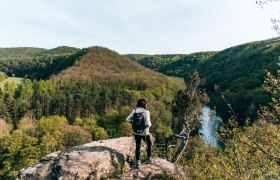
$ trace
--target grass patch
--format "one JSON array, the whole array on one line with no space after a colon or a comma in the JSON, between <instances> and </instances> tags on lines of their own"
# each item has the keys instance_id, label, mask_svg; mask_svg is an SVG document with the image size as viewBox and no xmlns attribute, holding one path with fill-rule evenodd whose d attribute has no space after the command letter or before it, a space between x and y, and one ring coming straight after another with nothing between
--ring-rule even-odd
<instances>
[{"instance_id":1,"label":"grass patch","mask_svg":"<svg viewBox=\"0 0 280 180\"><path fill-rule=\"evenodd\" d=\"M8 77L8 78L0 82L0 88L4 90L4 86L7 82L11 83L15 83L13 84L18 85L24 82L24 78L12 77Z\"/></svg>"}]
</instances>

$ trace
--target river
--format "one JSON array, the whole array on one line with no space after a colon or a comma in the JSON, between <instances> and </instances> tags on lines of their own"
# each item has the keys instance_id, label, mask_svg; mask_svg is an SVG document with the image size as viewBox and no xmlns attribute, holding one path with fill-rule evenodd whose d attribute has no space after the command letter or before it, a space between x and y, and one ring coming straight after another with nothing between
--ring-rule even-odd
<instances>
[{"instance_id":1,"label":"river","mask_svg":"<svg viewBox=\"0 0 280 180\"><path fill-rule=\"evenodd\" d=\"M222 120L217 114L215 111L206 106L202 109L202 117L201 115L202 126L199 131L199 135L203 140L205 144L213 146L219 146L219 142L217 138L217 134L219 126L222 121Z\"/></svg>"}]
</instances>

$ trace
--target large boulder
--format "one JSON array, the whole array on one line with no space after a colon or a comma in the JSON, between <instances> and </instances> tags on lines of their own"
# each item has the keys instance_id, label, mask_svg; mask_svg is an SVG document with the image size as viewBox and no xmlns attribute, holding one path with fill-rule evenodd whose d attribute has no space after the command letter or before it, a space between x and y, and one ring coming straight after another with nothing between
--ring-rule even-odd
<instances>
[{"instance_id":1,"label":"large boulder","mask_svg":"<svg viewBox=\"0 0 280 180\"><path fill-rule=\"evenodd\" d=\"M154 159L152 164L146 164L141 166L139 170L133 167L134 151L135 145L134 138L130 137L124 137L120 138L93 142L79 146L74 147L64 151L59 151L48 155L41 159L39 164L21 170L17 178L18 179L28 180L37 179L99 179L106 178L137 179L141 179L146 178L150 179L155 178L160 179L164 178L173 179L185 179L185 175L181 167L179 167L174 164L162 159ZM143 151L146 148L142 147Z\"/></svg>"}]
</instances>

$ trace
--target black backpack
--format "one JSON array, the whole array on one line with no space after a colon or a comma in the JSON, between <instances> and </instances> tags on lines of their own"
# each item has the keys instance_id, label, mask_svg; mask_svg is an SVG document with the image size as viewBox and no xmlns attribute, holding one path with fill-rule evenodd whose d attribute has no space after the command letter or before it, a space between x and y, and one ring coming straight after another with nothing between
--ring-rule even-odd
<instances>
[{"instance_id":1,"label":"black backpack","mask_svg":"<svg viewBox=\"0 0 280 180\"><path fill-rule=\"evenodd\" d=\"M136 113L136 109L135 108L135 113L133 114L132 121L132 128L135 134L136 133L141 133L146 129L145 124L144 116L144 112L140 113Z\"/></svg>"}]
</instances>

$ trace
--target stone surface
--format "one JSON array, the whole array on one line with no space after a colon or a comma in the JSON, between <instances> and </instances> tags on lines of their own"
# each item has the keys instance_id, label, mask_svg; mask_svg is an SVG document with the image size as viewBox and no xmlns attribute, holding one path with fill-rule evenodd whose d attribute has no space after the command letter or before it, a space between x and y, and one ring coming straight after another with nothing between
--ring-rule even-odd
<instances>
[{"instance_id":1,"label":"stone surface","mask_svg":"<svg viewBox=\"0 0 280 180\"><path fill-rule=\"evenodd\" d=\"M172 163L162 159L154 159L151 164L142 164L139 169L132 168L130 169L125 173L121 176L121 179L187 179L184 172L182 168Z\"/></svg>"},{"instance_id":2,"label":"stone surface","mask_svg":"<svg viewBox=\"0 0 280 180\"><path fill-rule=\"evenodd\" d=\"M185 175L182 169L174 164L162 159L154 159L152 164L143 164L139 169L135 169L132 162L134 158L135 144L133 137L123 137L121 138L97 141L71 148L65 151L59 151L48 155L41 159L39 164L21 170L17 178L18 179L26 180L39 179L59 179L63 180L74 179L103 179L101 178L118 179L160 179L168 177L167 179L185 179ZM145 150L145 146L140 149Z\"/></svg>"}]
</instances>

